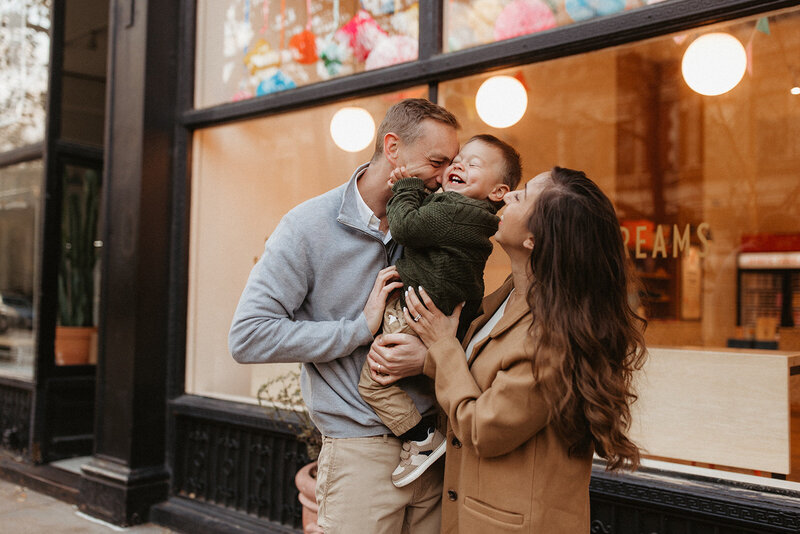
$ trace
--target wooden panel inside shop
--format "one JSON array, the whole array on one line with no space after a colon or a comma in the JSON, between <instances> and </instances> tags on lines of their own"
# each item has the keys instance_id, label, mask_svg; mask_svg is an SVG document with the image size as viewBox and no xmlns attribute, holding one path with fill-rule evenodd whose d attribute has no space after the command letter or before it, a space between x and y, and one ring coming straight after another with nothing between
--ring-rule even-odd
<instances>
[{"instance_id":1,"label":"wooden panel inside shop","mask_svg":"<svg viewBox=\"0 0 800 534\"><path fill-rule=\"evenodd\" d=\"M800 353L735 349L668 348L654 347L649 349L649 359L635 379L639 397L633 408L632 438L644 449L647 456L734 471L795 479L800 473Z\"/></svg>"}]
</instances>

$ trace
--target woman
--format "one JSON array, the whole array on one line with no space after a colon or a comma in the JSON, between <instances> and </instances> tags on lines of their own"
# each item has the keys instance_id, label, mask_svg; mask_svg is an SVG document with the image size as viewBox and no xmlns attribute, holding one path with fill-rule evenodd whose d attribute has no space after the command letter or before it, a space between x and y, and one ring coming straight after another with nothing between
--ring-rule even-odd
<instances>
[{"instance_id":1,"label":"woman","mask_svg":"<svg viewBox=\"0 0 800 534\"><path fill-rule=\"evenodd\" d=\"M644 322L628 305L630 275L618 222L610 201L584 173L557 167L532 179L522 190L505 195L506 206L495 238L511 259L512 275L498 291L484 299L483 314L472 325L462 346L455 337L459 309L449 318L434 307L424 290L407 296L407 319L428 348L424 372L435 380L436 397L449 418L441 532L476 533L498 532L589 533L589 484L593 452L607 460L608 469L638 466L639 450L626 436L632 400L631 376L644 360L642 329Z\"/></svg>"}]
</instances>

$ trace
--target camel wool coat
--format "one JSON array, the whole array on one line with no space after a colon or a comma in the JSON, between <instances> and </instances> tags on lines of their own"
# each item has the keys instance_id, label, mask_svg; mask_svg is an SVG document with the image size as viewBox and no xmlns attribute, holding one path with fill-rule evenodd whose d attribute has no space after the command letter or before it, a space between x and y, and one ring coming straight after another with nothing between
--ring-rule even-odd
<instances>
[{"instance_id":1,"label":"camel wool coat","mask_svg":"<svg viewBox=\"0 0 800 534\"><path fill-rule=\"evenodd\" d=\"M475 534L501 533L584 534L590 530L589 492L592 452L571 458L567 452L567 447L548 424L546 406L536 387L532 367L533 350L529 332L532 318L526 299L517 297L486 339L478 342L468 363L462 345L454 338L431 344L423 372L434 379L437 399L448 417L447 442L442 512L442 533ZM463 342L465 348L473 334L487 322L509 294L513 285L509 278L500 289L484 299L483 314L473 322Z\"/></svg>"}]
</instances>

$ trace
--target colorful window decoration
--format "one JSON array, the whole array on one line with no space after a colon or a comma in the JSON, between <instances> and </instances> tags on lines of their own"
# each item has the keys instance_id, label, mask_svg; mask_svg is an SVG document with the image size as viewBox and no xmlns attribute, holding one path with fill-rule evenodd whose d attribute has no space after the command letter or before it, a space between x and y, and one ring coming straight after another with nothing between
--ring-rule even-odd
<instances>
[{"instance_id":1,"label":"colorful window decoration","mask_svg":"<svg viewBox=\"0 0 800 534\"><path fill-rule=\"evenodd\" d=\"M459 0L445 0L445 41L443 45L444 50L449 52L538 32L595 18L614 14L669 0L479 0L475 1Z\"/></svg>"},{"instance_id":2,"label":"colorful window decoration","mask_svg":"<svg viewBox=\"0 0 800 534\"><path fill-rule=\"evenodd\" d=\"M316 1L308 0L199 0L198 5L198 26L195 101L196 107L204 107L266 95L333 78L415 60L418 56L418 3L410 0L365 0L357 1L335 0Z\"/></svg>"}]
</instances>

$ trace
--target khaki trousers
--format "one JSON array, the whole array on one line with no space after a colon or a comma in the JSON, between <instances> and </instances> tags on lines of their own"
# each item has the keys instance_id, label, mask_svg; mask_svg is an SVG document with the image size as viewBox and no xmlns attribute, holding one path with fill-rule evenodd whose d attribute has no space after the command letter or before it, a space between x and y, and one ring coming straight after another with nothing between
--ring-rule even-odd
<instances>
[{"instance_id":1,"label":"khaki trousers","mask_svg":"<svg viewBox=\"0 0 800 534\"><path fill-rule=\"evenodd\" d=\"M398 385L383 386L372 378L368 362L365 360L360 377L358 388L360 394L365 401L375 412L386 426L391 430L394 435L399 436L414 427L422 418L413 401ZM395 291L390 296L386 306L382 329L384 333L406 333L416 336L415 332L408 326L403 315L402 304L399 291Z\"/></svg>"},{"instance_id":2,"label":"khaki trousers","mask_svg":"<svg viewBox=\"0 0 800 534\"><path fill-rule=\"evenodd\" d=\"M319 506L318 523L326 534L439 534L441 518L441 503L444 462L439 460L412 483L402 488L396 488L391 481L391 474L398 464L401 447L401 441L389 435L363 438L324 438L318 462L316 497Z\"/></svg>"}]
</instances>

